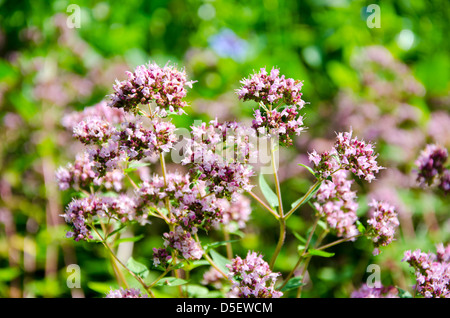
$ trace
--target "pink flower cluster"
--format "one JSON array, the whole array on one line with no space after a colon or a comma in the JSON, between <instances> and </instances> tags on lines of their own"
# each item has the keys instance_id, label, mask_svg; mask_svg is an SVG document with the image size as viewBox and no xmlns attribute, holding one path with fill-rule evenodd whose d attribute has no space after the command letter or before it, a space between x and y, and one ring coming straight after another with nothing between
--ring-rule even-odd
<instances>
[{"instance_id":1,"label":"pink flower cluster","mask_svg":"<svg viewBox=\"0 0 450 318\"><path fill-rule=\"evenodd\" d=\"M393 286L387 287L371 287L366 284L363 284L359 289L352 292L351 297L352 298L399 298L398 294L398 290L394 287Z\"/></svg>"},{"instance_id":2,"label":"pink flower cluster","mask_svg":"<svg viewBox=\"0 0 450 318\"><path fill-rule=\"evenodd\" d=\"M241 80L243 86L239 89L236 92L239 98L245 101L249 100L253 100L259 103L261 102L266 105L273 105L281 102L287 105L295 106L302 108L305 103L301 98L302 95L301 90L303 85L302 81L296 80L289 78L286 79L283 74L280 78L280 73L279 69L273 68L269 74L265 68L261 68L259 73L256 73L250 76L250 78Z\"/></svg>"},{"instance_id":3,"label":"pink flower cluster","mask_svg":"<svg viewBox=\"0 0 450 318\"><path fill-rule=\"evenodd\" d=\"M106 141L115 133L115 129L109 122L104 120L97 117L89 117L84 120L78 123L73 129L73 136L80 141L86 145L91 144L101 144Z\"/></svg>"},{"instance_id":4,"label":"pink flower cluster","mask_svg":"<svg viewBox=\"0 0 450 318\"><path fill-rule=\"evenodd\" d=\"M207 195L204 191L204 187L200 181L195 185L188 174L170 173L166 177L167 186L165 186L163 177L156 175L149 181L144 181L137 192L140 199L140 206L149 206L164 207L165 203L165 199L169 199L171 203L171 211L174 216L173 223L177 224L187 231L195 234L200 227L205 230L209 230L222 222L223 210L221 205L214 195Z\"/></svg>"},{"instance_id":5,"label":"pink flower cluster","mask_svg":"<svg viewBox=\"0 0 450 318\"><path fill-rule=\"evenodd\" d=\"M138 66L133 72L126 71L127 80L121 81L116 80L116 84L113 85L114 93L110 95L111 101L108 106L123 109L128 112L137 112L139 104L149 104L153 101L157 106L154 112L161 117L166 117L168 112L181 114L185 112L181 109L188 105L183 99L186 95L185 85L192 88L193 81L188 81L184 70L177 70L175 66L166 65L162 68L153 62L152 64Z\"/></svg>"},{"instance_id":6,"label":"pink flower cluster","mask_svg":"<svg viewBox=\"0 0 450 318\"><path fill-rule=\"evenodd\" d=\"M251 212L252 212L250 199L241 194L237 194L234 201L230 201L226 199L217 199L218 203L221 207L223 212L222 219L222 223L227 231L231 232L238 229L242 229L246 226L246 222L249 220Z\"/></svg>"},{"instance_id":7,"label":"pink flower cluster","mask_svg":"<svg viewBox=\"0 0 450 318\"><path fill-rule=\"evenodd\" d=\"M352 131L349 132L339 133L338 132L334 146L331 150L320 155L315 150L309 154L309 160L314 163L316 172L320 175L320 178L325 179L339 169L348 170L360 178L363 177L366 181L370 182L375 179L375 173L384 168L378 165L376 160L378 155L374 151L373 145L352 137Z\"/></svg>"},{"instance_id":8,"label":"pink flower cluster","mask_svg":"<svg viewBox=\"0 0 450 318\"><path fill-rule=\"evenodd\" d=\"M423 252L419 249L412 252L409 250L405 252L402 261L406 261L414 270L416 283L415 287L418 293L426 298L450 298L450 244L445 247L441 242L436 248L436 254Z\"/></svg>"},{"instance_id":9,"label":"pink flower cluster","mask_svg":"<svg viewBox=\"0 0 450 318\"><path fill-rule=\"evenodd\" d=\"M384 202L374 200L368 205L373 208L369 212L370 217L367 221L368 227L366 232L370 235L375 247L373 254L377 255L380 253L379 246L386 246L391 243L394 239L396 229L399 225L399 221L394 207L385 202Z\"/></svg>"},{"instance_id":10,"label":"pink flower cluster","mask_svg":"<svg viewBox=\"0 0 450 318\"><path fill-rule=\"evenodd\" d=\"M89 159L88 153L84 152L77 155L74 164L69 163L66 167L60 167L56 172L56 177L60 190L66 190L70 188L77 190L84 189L88 189L92 184L96 186L103 186L107 189L113 189L116 191L120 191L123 186L122 181L124 176L122 172L118 170L109 171L102 177L100 177L98 172L94 169L94 162Z\"/></svg>"},{"instance_id":11,"label":"pink flower cluster","mask_svg":"<svg viewBox=\"0 0 450 318\"><path fill-rule=\"evenodd\" d=\"M172 258L172 257L165 248L153 248L153 264L155 267L160 266L165 267L169 264L168 263Z\"/></svg>"},{"instance_id":12,"label":"pink flower cluster","mask_svg":"<svg viewBox=\"0 0 450 318\"><path fill-rule=\"evenodd\" d=\"M338 237L344 237L349 238L359 234L359 232L356 226L356 222L358 219L356 212L357 212L358 205L356 201L356 192L351 191L352 180L347 180L347 172L340 170L333 174L330 181L329 179L324 181L315 195L316 201L314 205L321 216L325 217L328 225L335 230Z\"/></svg>"},{"instance_id":13,"label":"pink flower cluster","mask_svg":"<svg viewBox=\"0 0 450 318\"><path fill-rule=\"evenodd\" d=\"M426 185L430 186L436 184L446 193L450 192L450 171L444 166L448 158L448 151L443 147L439 145L435 144L428 144L424 150L422 150L418 158L415 162L418 168L418 175L417 180L420 185Z\"/></svg>"},{"instance_id":14,"label":"pink flower cluster","mask_svg":"<svg viewBox=\"0 0 450 318\"><path fill-rule=\"evenodd\" d=\"M230 271L228 274L229 279L233 282L233 284L228 297L249 298L280 298L283 294L281 291L276 291L274 287L276 280L280 273L273 273L270 269L268 263L263 260L262 255L259 255L255 252L249 252L244 260L238 256L232 260L232 264L226 264Z\"/></svg>"},{"instance_id":15,"label":"pink flower cluster","mask_svg":"<svg viewBox=\"0 0 450 318\"><path fill-rule=\"evenodd\" d=\"M209 125L205 123L197 127L192 127L193 138L188 140L185 149L185 156L181 163L184 165L189 165L192 175L198 175L198 180L204 181L209 192L214 192L217 197L225 197L230 198L237 193L251 190L250 178L254 173L252 168L248 163L255 159L256 153L250 140L254 135L254 130L246 128L235 122L230 122L220 123L216 120L211 121Z\"/></svg>"},{"instance_id":16,"label":"pink flower cluster","mask_svg":"<svg viewBox=\"0 0 450 318\"><path fill-rule=\"evenodd\" d=\"M125 151L128 157L133 160L140 160L145 157L150 157L163 152L169 152L177 140L175 133L174 134L176 128L172 123L156 120L152 120L151 125L151 129L146 129L141 122L127 122L122 124L121 131L117 133L115 138L120 144L120 148Z\"/></svg>"},{"instance_id":17,"label":"pink flower cluster","mask_svg":"<svg viewBox=\"0 0 450 318\"><path fill-rule=\"evenodd\" d=\"M74 199L66 208L65 214L61 215L67 223L72 225L72 231L67 232L66 238L70 238L73 237L75 241L91 239L93 238L88 227L96 218L108 218L117 220L123 223L129 221L136 221L142 224L149 223L147 219L148 215L140 212L136 210L136 202L134 198L131 198L124 194L122 194L116 197L101 197L93 195L92 196L80 199Z\"/></svg>"},{"instance_id":18,"label":"pink flower cluster","mask_svg":"<svg viewBox=\"0 0 450 318\"><path fill-rule=\"evenodd\" d=\"M220 289L222 286L224 281L225 281L224 277L218 270L211 266L203 275L203 278L201 282L204 285L213 285L216 289Z\"/></svg>"},{"instance_id":19,"label":"pink flower cluster","mask_svg":"<svg viewBox=\"0 0 450 318\"><path fill-rule=\"evenodd\" d=\"M303 125L303 117L298 114L298 110L296 106L291 107L287 107L280 111L276 109L272 110L263 110L263 112L259 109L255 110L254 115L255 118L252 123L252 127L256 130L259 136L276 137L282 145L291 146L293 143L291 136L295 135L299 136L301 132L305 129Z\"/></svg>"},{"instance_id":20,"label":"pink flower cluster","mask_svg":"<svg viewBox=\"0 0 450 318\"><path fill-rule=\"evenodd\" d=\"M170 151L173 147L177 140L175 133L176 128L172 123L162 121L158 118L152 119L149 128L145 128L141 121L127 122L122 123L120 129L117 129L105 120L93 117L80 122L74 129L74 136L86 145L93 145L87 151L89 158L94 164L101 177L108 171L112 171L117 168L120 162L130 160L139 160L145 157L150 157L161 153Z\"/></svg>"},{"instance_id":21,"label":"pink flower cluster","mask_svg":"<svg viewBox=\"0 0 450 318\"><path fill-rule=\"evenodd\" d=\"M124 112L122 109L114 108L108 106L106 101L102 101L97 104L93 106L87 107L80 112L76 111L65 115L62 120L62 124L67 130L73 131L73 128L79 124L80 122L89 118L95 118L104 120L113 125L118 124L122 122L132 120L133 116Z\"/></svg>"},{"instance_id":22,"label":"pink flower cluster","mask_svg":"<svg viewBox=\"0 0 450 318\"><path fill-rule=\"evenodd\" d=\"M148 298L148 296L144 294L142 294L140 290L135 288L129 288L125 289L121 287L120 289L112 290L106 295L106 298Z\"/></svg>"},{"instance_id":23,"label":"pink flower cluster","mask_svg":"<svg viewBox=\"0 0 450 318\"><path fill-rule=\"evenodd\" d=\"M203 254L203 251L201 247L194 239L190 233L185 231L181 226L176 226L174 230L168 233L164 233L164 245L166 248L170 248L174 249L179 252L182 257L187 260L197 260L201 258ZM155 263L155 257L154 260Z\"/></svg>"}]
</instances>

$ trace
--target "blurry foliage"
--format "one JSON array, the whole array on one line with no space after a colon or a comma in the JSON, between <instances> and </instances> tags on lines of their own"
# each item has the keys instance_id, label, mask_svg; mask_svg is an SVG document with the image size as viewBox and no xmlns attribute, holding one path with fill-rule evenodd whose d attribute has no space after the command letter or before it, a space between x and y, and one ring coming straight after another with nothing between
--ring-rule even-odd
<instances>
[{"instance_id":1,"label":"blurry foliage","mask_svg":"<svg viewBox=\"0 0 450 318\"><path fill-rule=\"evenodd\" d=\"M54 169L73 160L78 146L60 124L63 114L97 103L110 93L114 78L123 79L125 70L150 61L165 64L168 60L185 67L191 79L198 81L188 96L191 107L187 116L174 118L175 125L187 127L196 119L251 120L252 105L240 103L233 92L240 80L259 68L276 66L288 77L304 80L305 122L309 129L298 138L296 149L282 149L280 175L283 181L282 188L287 207L306 191L311 183L310 175L296 163L306 163L304 155L318 142L334 138L334 131L349 129L335 120L341 92L346 92L359 102L372 102L388 113L392 101L377 99L362 79L362 70L354 67L352 57L362 48L375 45L383 46L410 69L411 73L424 87L425 94L394 101L407 104L420 111L420 118L411 125L424 127L433 112L440 110L449 115L449 44L447 37L450 4L446 1L411 1L290 0L236 1L163 0L97 1L68 1L64 0L24 2L1 0L0 5L0 167L0 297L66 297L75 296L102 297L115 282L107 254L100 246L81 242L76 244L64 238L65 226L59 217L72 194L58 192L54 179ZM363 240L334 247L334 258L313 258L309 270L310 281L304 292L305 297L346 297L365 280L367 264L375 263L381 265L383 285L395 284L409 289L412 283L408 268L400 262L405 249L433 250L435 242L449 242L449 201L438 193L398 186L397 192L403 205L404 217L411 222L408 236L403 226L397 240L376 258L371 256L369 243ZM278 237L278 225L255 204L253 216L242 239L233 245L235 254L244 255L249 248L269 257L273 251ZM295 263L298 241L291 232L305 233L310 225L311 210L307 205L288 221L289 233L275 269L287 273ZM388 169L392 164L405 175L413 175L413 160L403 161L403 149L379 139L380 160ZM160 245L159 236L149 235L163 231L156 221L150 229L134 228L134 235L147 234L146 239L135 243L134 249L142 257L141 262L150 266L152 247ZM66 285L66 265L80 263L82 288L69 290ZM79 4L82 13L80 29L68 29L66 24L68 4ZM381 7L381 28L368 28L366 6L375 2ZM363 218L366 195L370 189L358 186ZM176 291L175 287L164 287L158 296L170 297ZM392 83L392 77L375 68L374 73ZM201 265L190 274L201 277L206 268ZM220 234L212 232L205 240L223 240ZM151 272L153 279L159 272Z\"/></svg>"}]
</instances>

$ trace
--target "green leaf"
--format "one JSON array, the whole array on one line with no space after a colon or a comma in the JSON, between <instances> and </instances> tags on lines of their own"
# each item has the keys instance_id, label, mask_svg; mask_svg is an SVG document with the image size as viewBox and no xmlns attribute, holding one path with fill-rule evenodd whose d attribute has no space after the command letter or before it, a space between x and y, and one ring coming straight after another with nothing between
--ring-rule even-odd
<instances>
[{"instance_id":1,"label":"green leaf","mask_svg":"<svg viewBox=\"0 0 450 318\"><path fill-rule=\"evenodd\" d=\"M96 292L104 295L109 293L112 290L110 289L114 289L118 288L117 286L109 284L110 283L99 282L89 281L87 284L87 286L91 289Z\"/></svg>"},{"instance_id":2,"label":"green leaf","mask_svg":"<svg viewBox=\"0 0 450 318\"><path fill-rule=\"evenodd\" d=\"M291 208L293 208L297 206L301 201L302 203L297 208L308 202L315 194L319 189L322 183L323 182L318 182L313 188L313 189L309 194L309 195L306 194L302 197L297 200L291 204Z\"/></svg>"},{"instance_id":3,"label":"green leaf","mask_svg":"<svg viewBox=\"0 0 450 318\"><path fill-rule=\"evenodd\" d=\"M411 294L409 294L411 293L402 289L397 286L396 287L398 291L398 294L400 298L413 298Z\"/></svg>"},{"instance_id":4,"label":"green leaf","mask_svg":"<svg viewBox=\"0 0 450 318\"><path fill-rule=\"evenodd\" d=\"M224 272L224 273L228 273L229 271L229 270L226 266L226 265L231 263L232 262L214 250L210 250L210 252L209 252L214 262L220 270Z\"/></svg>"},{"instance_id":5,"label":"green leaf","mask_svg":"<svg viewBox=\"0 0 450 318\"><path fill-rule=\"evenodd\" d=\"M109 232L108 237L110 237L114 235L119 232L127 226L125 225L121 225L121 226L114 230L110 233Z\"/></svg>"},{"instance_id":6,"label":"green leaf","mask_svg":"<svg viewBox=\"0 0 450 318\"><path fill-rule=\"evenodd\" d=\"M21 272L20 271L18 268L14 267L10 268L4 268L0 269L0 282L4 282L5 281L7 282L12 280L18 276L19 276Z\"/></svg>"},{"instance_id":7,"label":"green leaf","mask_svg":"<svg viewBox=\"0 0 450 318\"><path fill-rule=\"evenodd\" d=\"M209 289L204 286L198 285L189 285L184 288L187 292L190 297L197 298L202 298L209 293Z\"/></svg>"},{"instance_id":8,"label":"green leaf","mask_svg":"<svg viewBox=\"0 0 450 318\"><path fill-rule=\"evenodd\" d=\"M308 252L311 255L323 257L327 257L327 258L331 257L335 255L335 253L326 252L321 250L309 249Z\"/></svg>"},{"instance_id":9,"label":"green leaf","mask_svg":"<svg viewBox=\"0 0 450 318\"><path fill-rule=\"evenodd\" d=\"M362 223L358 220L357 219L356 224L357 228L360 233L363 234L366 232L366 229Z\"/></svg>"},{"instance_id":10,"label":"green leaf","mask_svg":"<svg viewBox=\"0 0 450 318\"><path fill-rule=\"evenodd\" d=\"M208 261L204 260L197 260L190 262L191 263L185 265L184 268L185 271L190 271L196 268L202 266L206 266L211 264Z\"/></svg>"},{"instance_id":11,"label":"green leaf","mask_svg":"<svg viewBox=\"0 0 450 318\"><path fill-rule=\"evenodd\" d=\"M143 264L137 261L132 257L130 257L126 265L133 273L140 277L144 279L148 276L149 272L149 269Z\"/></svg>"},{"instance_id":12,"label":"green leaf","mask_svg":"<svg viewBox=\"0 0 450 318\"><path fill-rule=\"evenodd\" d=\"M303 285L302 281L302 277L292 277L281 290L282 291L284 292L287 291L297 288Z\"/></svg>"},{"instance_id":13,"label":"green leaf","mask_svg":"<svg viewBox=\"0 0 450 318\"><path fill-rule=\"evenodd\" d=\"M316 174L314 170L310 167L306 165L299 163L301 164L297 164L305 168L314 176L316 176Z\"/></svg>"},{"instance_id":14,"label":"green leaf","mask_svg":"<svg viewBox=\"0 0 450 318\"><path fill-rule=\"evenodd\" d=\"M176 286L183 285L188 283L188 281L179 278L173 277L168 277L162 279L155 284L157 286Z\"/></svg>"},{"instance_id":15,"label":"green leaf","mask_svg":"<svg viewBox=\"0 0 450 318\"><path fill-rule=\"evenodd\" d=\"M234 239L236 240L231 240L215 242L204 245L204 249L206 252L210 250L211 249L217 248L217 247L225 245L228 243L231 243L239 241L238 239Z\"/></svg>"},{"instance_id":16,"label":"green leaf","mask_svg":"<svg viewBox=\"0 0 450 318\"><path fill-rule=\"evenodd\" d=\"M264 196L269 203L272 207L278 207L279 205L278 198L277 196L270 187L264 178L263 174L260 174L259 177L259 184L262 192Z\"/></svg>"},{"instance_id":17,"label":"green leaf","mask_svg":"<svg viewBox=\"0 0 450 318\"><path fill-rule=\"evenodd\" d=\"M118 239L114 242L114 246L117 246L122 243L127 242L136 242L144 238L144 235L142 233L141 235L133 237L127 237Z\"/></svg>"},{"instance_id":18,"label":"green leaf","mask_svg":"<svg viewBox=\"0 0 450 318\"><path fill-rule=\"evenodd\" d=\"M146 163L134 161L130 163L126 169L124 169L125 174L126 173L135 171L140 167L148 166L152 164L150 163Z\"/></svg>"},{"instance_id":19,"label":"green leaf","mask_svg":"<svg viewBox=\"0 0 450 318\"><path fill-rule=\"evenodd\" d=\"M294 231L293 230L293 234L300 242L305 243L306 243L306 239L301 236L301 235Z\"/></svg>"}]
</instances>

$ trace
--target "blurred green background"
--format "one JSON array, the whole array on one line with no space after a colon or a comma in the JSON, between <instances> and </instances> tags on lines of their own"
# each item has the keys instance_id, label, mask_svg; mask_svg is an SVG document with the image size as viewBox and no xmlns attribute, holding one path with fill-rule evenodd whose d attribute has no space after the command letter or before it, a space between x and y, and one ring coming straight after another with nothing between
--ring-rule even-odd
<instances>
[{"instance_id":1,"label":"blurred green background","mask_svg":"<svg viewBox=\"0 0 450 318\"><path fill-rule=\"evenodd\" d=\"M280 174L286 207L308 190L312 180L297 163L306 163L307 151L328 149L336 131L354 129L356 135L376 142L381 164L388 168L373 185L354 183L360 202L360 216L364 219L366 202L370 196L386 198L400 209L401 226L397 240L376 257L371 255L371 245L363 240L335 247L333 259L313 258L309 270L310 280L304 291L304 297L347 297L366 280L368 264L379 264L383 284L410 289L413 283L407 267L401 261L404 250L420 248L434 251L434 243L450 241L449 199L435 189L423 190L414 186L414 160L426 143L438 142L450 149L449 43L448 36L450 5L448 1L403 0L369 1L332 0L164 1L14 1L0 0L0 297L102 297L115 282L107 255L100 245L72 241L64 238L67 227L59 216L71 198L71 193L60 192L55 184L54 171L74 159L79 146L62 127L61 120L65 114L96 104L110 94L115 79L125 79L124 72L152 60L162 65L169 61L185 68L191 80L198 81L189 92L187 115L172 119L179 127L187 127L197 119L236 120L250 122L255 105L238 101L235 92L240 80L263 67L277 67L288 77L304 80L303 99L309 103L304 110L307 131L295 139L295 146L280 152ZM278 224L254 203L252 217L240 242L233 244L235 253L244 256L249 249L261 252L268 262L277 242ZM310 225L311 209L305 207L289 220L286 244L277 262L276 270L287 274L297 260L297 240L292 232L304 234ZM151 228L137 228L132 231L146 233L146 239L135 244L133 257L146 264L151 264L151 248L160 244L158 224ZM82 289L69 289L66 284L68 264L80 264ZM70 28L74 12L67 9L75 3L81 11L79 28ZM366 8L372 4L378 4L379 17ZM200 279L206 267L201 267L191 274ZM222 240L220 233L211 233L207 240ZM379 18L380 27L369 27L374 18ZM170 297L173 288L161 293Z\"/></svg>"}]
</instances>

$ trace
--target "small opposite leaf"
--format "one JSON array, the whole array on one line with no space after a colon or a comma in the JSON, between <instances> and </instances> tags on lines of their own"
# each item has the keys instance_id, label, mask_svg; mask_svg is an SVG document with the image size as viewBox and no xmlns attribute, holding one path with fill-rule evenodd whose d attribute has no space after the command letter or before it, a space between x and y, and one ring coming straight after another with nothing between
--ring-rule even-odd
<instances>
[{"instance_id":1,"label":"small opposite leaf","mask_svg":"<svg viewBox=\"0 0 450 318\"><path fill-rule=\"evenodd\" d=\"M362 223L358 220L357 219L356 224L357 228L360 233L363 234L366 232L366 229Z\"/></svg>"},{"instance_id":2,"label":"small opposite leaf","mask_svg":"<svg viewBox=\"0 0 450 318\"><path fill-rule=\"evenodd\" d=\"M306 165L299 163L301 164L297 164L305 168L314 176L316 176L316 174L314 170L310 167Z\"/></svg>"},{"instance_id":3,"label":"small opposite leaf","mask_svg":"<svg viewBox=\"0 0 450 318\"><path fill-rule=\"evenodd\" d=\"M326 252L321 250L309 249L308 252L311 255L323 257L331 257L335 255L335 253Z\"/></svg>"},{"instance_id":4,"label":"small opposite leaf","mask_svg":"<svg viewBox=\"0 0 450 318\"><path fill-rule=\"evenodd\" d=\"M323 182L318 182L314 187L310 193L308 195L306 194L302 197L291 204L291 208L297 207L298 208L309 201L315 194L319 189L322 183ZM300 205L298 205L299 203ZM301 204L300 203L301 201Z\"/></svg>"},{"instance_id":5,"label":"small opposite leaf","mask_svg":"<svg viewBox=\"0 0 450 318\"><path fill-rule=\"evenodd\" d=\"M209 251L211 249L217 248L217 247L225 245L228 243L231 243L239 241L240 240L234 239L236 240L231 240L215 242L204 245L204 249L205 251Z\"/></svg>"},{"instance_id":6,"label":"small opposite leaf","mask_svg":"<svg viewBox=\"0 0 450 318\"><path fill-rule=\"evenodd\" d=\"M156 286L176 286L183 285L188 283L188 281L179 278L173 277L168 277L162 279L156 283Z\"/></svg>"},{"instance_id":7,"label":"small opposite leaf","mask_svg":"<svg viewBox=\"0 0 450 318\"><path fill-rule=\"evenodd\" d=\"M127 237L118 239L114 242L114 246L117 246L122 243L127 242L136 242L144 238L144 235L142 233L141 235L133 237Z\"/></svg>"},{"instance_id":8,"label":"small opposite leaf","mask_svg":"<svg viewBox=\"0 0 450 318\"><path fill-rule=\"evenodd\" d=\"M260 174L259 177L259 184L262 192L264 196L269 203L272 207L278 207L279 205L278 198L276 194L273 191L264 178L263 174Z\"/></svg>"},{"instance_id":9,"label":"small opposite leaf","mask_svg":"<svg viewBox=\"0 0 450 318\"><path fill-rule=\"evenodd\" d=\"M218 267L219 269L225 273L228 273L229 271L228 267L226 267L226 265L231 263L232 262L214 250L210 250L210 254L214 262Z\"/></svg>"},{"instance_id":10,"label":"small opposite leaf","mask_svg":"<svg viewBox=\"0 0 450 318\"><path fill-rule=\"evenodd\" d=\"M411 294L409 294L411 293L402 289L397 286L396 289L397 287L399 298L413 298Z\"/></svg>"},{"instance_id":11,"label":"small opposite leaf","mask_svg":"<svg viewBox=\"0 0 450 318\"><path fill-rule=\"evenodd\" d=\"M125 174L126 173L131 172L136 170L140 167L148 166L151 164L149 163L145 163L134 161L128 165L128 168L124 169Z\"/></svg>"},{"instance_id":12,"label":"small opposite leaf","mask_svg":"<svg viewBox=\"0 0 450 318\"><path fill-rule=\"evenodd\" d=\"M291 278L281 290L281 291L286 292L284 291L289 291L289 290L297 288L303 285L302 281L302 277L295 277Z\"/></svg>"},{"instance_id":13,"label":"small opposite leaf","mask_svg":"<svg viewBox=\"0 0 450 318\"><path fill-rule=\"evenodd\" d=\"M137 261L132 257L130 257L126 265L130 270L131 271L138 276L144 279L148 276L149 272L149 269L143 264Z\"/></svg>"},{"instance_id":14,"label":"small opposite leaf","mask_svg":"<svg viewBox=\"0 0 450 318\"><path fill-rule=\"evenodd\" d=\"M305 243L306 243L306 239L301 236L301 235L294 231L293 230L293 234L300 242Z\"/></svg>"}]
</instances>

